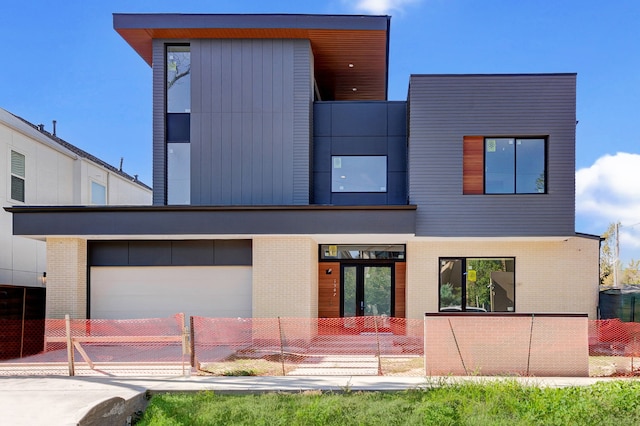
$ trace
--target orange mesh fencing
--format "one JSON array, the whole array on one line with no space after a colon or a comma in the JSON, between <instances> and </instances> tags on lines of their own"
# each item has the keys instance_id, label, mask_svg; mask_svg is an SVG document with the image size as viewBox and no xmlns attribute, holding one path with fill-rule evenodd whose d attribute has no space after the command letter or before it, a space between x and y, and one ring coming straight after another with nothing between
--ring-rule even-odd
<instances>
[{"instance_id":1,"label":"orange mesh fencing","mask_svg":"<svg viewBox=\"0 0 640 426\"><path fill-rule=\"evenodd\" d=\"M183 313L167 318L113 320L91 319L69 319L69 336L64 318L10 323L5 319L0 325L5 337L18 337L18 327L24 338L17 343L0 347L0 375L68 375L70 357L77 375L92 375L100 372L117 375L164 374L188 374L190 364L206 373L216 374L313 375L400 375L450 374L455 370L449 365L465 363L460 374L490 374L485 361L519 359L519 367L509 369L518 374L541 375L531 372L546 366L543 355L562 354L554 368L564 364L582 365L585 351L595 360L602 362L609 371L598 375L633 374L640 358L640 323L626 323L616 319L587 321L588 340L582 326L551 327L543 315L536 315L532 325L531 316L505 315L498 324L491 315L475 316L473 321L462 323L451 322L431 323L426 332L424 320L381 317L323 318L217 318L191 317L190 334L185 334ZM428 355L444 343L443 357L436 362ZM70 338L72 351L66 350ZM508 372L501 367L496 374ZM443 321L442 313L434 318ZM427 361L425 365L425 334Z\"/></svg>"},{"instance_id":2,"label":"orange mesh fencing","mask_svg":"<svg viewBox=\"0 0 640 426\"><path fill-rule=\"evenodd\" d=\"M636 357L640 356L640 323L630 322L623 322L618 319L601 320L591 321L589 325L589 353L593 356L613 356Z\"/></svg>"},{"instance_id":3,"label":"orange mesh fencing","mask_svg":"<svg viewBox=\"0 0 640 426\"><path fill-rule=\"evenodd\" d=\"M423 375L423 321L384 317L314 318L217 318L191 317L192 345L192 363L200 371L221 375L262 374L275 375Z\"/></svg>"},{"instance_id":4,"label":"orange mesh fencing","mask_svg":"<svg viewBox=\"0 0 640 426\"><path fill-rule=\"evenodd\" d=\"M168 318L117 320L87 319L45 319L44 335L39 337L40 351L29 356L17 357L0 363L0 375L15 374L17 368L33 373L44 374L65 374L74 375L75 366L85 371L117 367L134 366L137 373L151 366L183 366L189 364L189 357L185 351L184 314L178 314Z\"/></svg>"}]
</instances>

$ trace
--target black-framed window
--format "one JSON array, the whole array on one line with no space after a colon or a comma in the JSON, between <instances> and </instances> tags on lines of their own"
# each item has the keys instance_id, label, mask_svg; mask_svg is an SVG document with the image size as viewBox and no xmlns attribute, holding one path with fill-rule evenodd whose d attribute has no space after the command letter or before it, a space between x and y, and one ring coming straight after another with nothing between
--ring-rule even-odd
<instances>
[{"instance_id":1,"label":"black-framed window","mask_svg":"<svg viewBox=\"0 0 640 426\"><path fill-rule=\"evenodd\" d=\"M461 311L474 312L515 312L515 257L450 257L439 259L439 312L457 312Z\"/></svg>"},{"instance_id":2,"label":"black-framed window","mask_svg":"<svg viewBox=\"0 0 640 426\"><path fill-rule=\"evenodd\" d=\"M387 156L360 156L351 155L347 156L332 156L331 177L331 192L352 192L356 193L373 192L387 192Z\"/></svg>"},{"instance_id":3,"label":"black-framed window","mask_svg":"<svg viewBox=\"0 0 640 426\"><path fill-rule=\"evenodd\" d=\"M190 45L186 44L166 45L166 69L165 73L166 95L165 133L166 153L166 202L170 205L186 205L190 204L191 176L190 118L191 106L191 64Z\"/></svg>"},{"instance_id":4,"label":"black-framed window","mask_svg":"<svg viewBox=\"0 0 640 426\"><path fill-rule=\"evenodd\" d=\"M532 138L506 138L486 137L484 143L485 187L483 191L487 194L523 194L546 193L546 139L542 137Z\"/></svg>"},{"instance_id":5,"label":"black-framed window","mask_svg":"<svg viewBox=\"0 0 640 426\"><path fill-rule=\"evenodd\" d=\"M320 244L320 260L344 260L348 261L357 260L363 260L367 261L374 260L389 260L404 261L406 248L404 244L377 245L367 244L369 245L347 244Z\"/></svg>"},{"instance_id":6,"label":"black-framed window","mask_svg":"<svg viewBox=\"0 0 640 426\"><path fill-rule=\"evenodd\" d=\"M25 183L26 175L25 170L26 156L15 151L11 150L11 199L16 201L25 202Z\"/></svg>"}]
</instances>

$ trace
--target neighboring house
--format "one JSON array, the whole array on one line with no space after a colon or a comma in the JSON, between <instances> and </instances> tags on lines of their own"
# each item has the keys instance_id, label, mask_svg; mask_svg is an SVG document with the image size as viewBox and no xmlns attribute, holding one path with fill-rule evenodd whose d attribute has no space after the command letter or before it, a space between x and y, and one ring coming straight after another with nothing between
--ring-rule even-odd
<instances>
[{"instance_id":1,"label":"neighboring house","mask_svg":"<svg viewBox=\"0 0 640 426\"><path fill-rule=\"evenodd\" d=\"M153 69L153 206L84 209L77 207L12 207L15 235L46 237L50 258L49 317L127 318L165 316L178 312L215 317L331 317L371 315L417 318L440 309L506 312L585 312L595 318L598 292L599 237L574 232L576 91L576 74L464 75L411 75L407 101L387 101L389 16L114 14L114 28Z\"/></svg>"},{"instance_id":2,"label":"neighboring house","mask_svg":"<svg viewBox=\"0 0 640 426\"><path fill-rule=\"evenodd\" d=\"M0 205L18 207L44 205L136 205L151 204L151 188L93 156L56 136L45 130L43 125L37 126L0 108ZM25 286L45 286L47 269L45 235L40 238L27 238L12 235L12 214L1 209L0 217L0 283Z\"/></svg>"}]
</instances>

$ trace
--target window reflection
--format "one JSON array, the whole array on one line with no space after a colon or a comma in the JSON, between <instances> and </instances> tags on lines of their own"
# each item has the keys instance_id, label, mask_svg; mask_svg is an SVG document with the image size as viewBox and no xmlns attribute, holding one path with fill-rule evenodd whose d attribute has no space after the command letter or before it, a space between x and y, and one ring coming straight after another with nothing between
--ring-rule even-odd
<instances>
[{"instance_id":1,"label":"window reflection","mask_svg":"<svg viewBox=\"0 0 640 426\"><path fill-rule=\"evenodd\" d=\"M166 71L167 109L167 113L179 113L190 112L190 73L191 69L190 56L190 46L167 46L167 67Z\"/></svg>"},{"instance_id":2,"label":"window reflection","mask_svg":"<svg viewBox=\"0 0 640 426\"><path fill-rule=\"evenodd\" d=\"M332 156L332 192L387 192L387 156Z\"/></svg>"}]
</instances>

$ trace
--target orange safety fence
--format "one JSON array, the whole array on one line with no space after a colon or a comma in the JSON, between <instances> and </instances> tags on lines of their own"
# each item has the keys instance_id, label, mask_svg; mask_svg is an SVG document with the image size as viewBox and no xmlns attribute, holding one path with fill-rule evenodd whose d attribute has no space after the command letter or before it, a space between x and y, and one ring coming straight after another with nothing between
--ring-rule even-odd
<instances>
[{"instance_id":1,"label":"orange safety fence","mask_svg":"<svg viewBox=\"0 0 640 426\"><path fill-rule=\"evenodd\" d=\"M204 374L331 375L425 375L425 337L424 320L382 317L320 318L220 318L192 317L185 328L183 313L166 318L115 320L93 319L57 319L17 321L2 320L0 333L7 343L0 344L0 375L16 375L70 374L70 366L75 368L75 374L90 374L110 368L129 368L130 374L141 374L159 366L179 374L185 374L191 364ZM626 323L616 319L588 321L588 352L591 357L625 357L633 373L634 357L640 358L640 323ZM531 320L523 321L523 333L536 339L526 338L527 345L540 342L542 351L557 350L563 343L551 343L550 336L531 333L539 330L530 326ZM462 338L461 328L453 324L456 338ZM463 350L460 341L452 356ZM502 328L482 330L495 330L495 338L499 337ZM427 340L427 348L432 347L436 342ZM445 328L452 334L448 322ZM534 327L541 325L537 318Z\"/></svg>"},{"instance_id":2,"label":"orange safety fence","mask_svg":"<svg viewBox=\"0 0 640 426\"><path fill-rule=\"evenodd\" d=\"M593 356L609 356L640 357L640 323L632 322L623 322L618 319L606 319L604 320L595 320L589 322L589 354Z\"/></svg>"},{"instance_id":3,"label":"orange safety fence","mask_svg":"<svg viewBox=\"0 0 640 426\"><path fill-rule=\"evenodd\" d=\"M180 369L189 364L188 347L188 336L185 332L183 314L177 314L171 317L163 318L116 320L92 319L46 319L44 326L44 335L38 335L40 351L29 355L0 362L0 375L14 374L12 367L20 367L29 372L41 374L64 374L75 375L76 368L95 370L103 368L134 366L140 371L140 367L147 369L151 366L173 366Z\"/></svg>"},{"instance_id":4,"label":"orange safety fence","mask_svg":"<svg viewBox=\"0 0 640 426\"><path fill-rule=\"evenodd\" d=\"M200 371L224 375L243 374L298 375L384 375L388 374L423 375L423 321L398 318L378 317L322 318L217 318L191 317L192 345L192 363Z\"/></svg>"}]
</instances>

